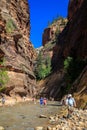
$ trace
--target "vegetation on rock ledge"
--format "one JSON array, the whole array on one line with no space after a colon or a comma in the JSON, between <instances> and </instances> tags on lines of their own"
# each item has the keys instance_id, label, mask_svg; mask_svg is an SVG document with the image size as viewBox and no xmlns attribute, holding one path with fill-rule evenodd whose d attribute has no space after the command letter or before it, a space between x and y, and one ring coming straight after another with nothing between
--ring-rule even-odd
<instances>
[{"instance_id":1,"label":"vegetation on rock ledge","mask_svg":"<svg viewBox=\"0 0 87 130\"><path fill-rule=\"evenodd\" d=\"M4 59L0 59L0 92L4 90L5 88L5 86L9 79L6 69L4 65L5 62Z\"/></svg>"},{"instance_id":2,"label":"vegetation on rock ledge","mask_svg":"<svg viewBox=\"0 0 87 130\"><path fill-rule=\"evenodd\" d=\"M48 56L47 55L44 59L42 54L40 51L39 54L37 58L37 59L36 63L37 61L36 65L37 64L35 68L35 73L36 77L38 80L43 79L51 73L51 58Z\"/></svg>"},{"instance_id":3,"label":"vegetation on rock ledge","mask_svg":"<svg viewBox=\"0 0 87 130\"><path fill-rule=\"evenodd\" d=\"M11 33L13 31L17 28L13 20L11 19L9 19L6 23L6 31L7 33Z\"/></svg>"}]
</instances>

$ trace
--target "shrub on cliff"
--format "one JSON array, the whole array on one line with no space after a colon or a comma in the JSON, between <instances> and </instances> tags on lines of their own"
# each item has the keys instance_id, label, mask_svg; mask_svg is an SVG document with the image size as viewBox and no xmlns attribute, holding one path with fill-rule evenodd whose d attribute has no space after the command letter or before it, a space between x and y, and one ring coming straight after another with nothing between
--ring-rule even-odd
<instances>
[{"instance_id":1,"label":"shrub on cliff","mask_svg":"<svg viewBox=\"0 0 87 130\"><path fill-rule=\"evenodd\" d=\"M55 34L55 39L57 45L58 43L58 37L61 31L57 28Z\"/></svg>"},{"instance_id":2,"label":"shrub on cliff","mask_svg":"<svg viewBox=\"0 0 87 130\"><path fill-rule=\"evenodd\" d=\"M9 33L10 33L16 29L17 29L17 28L13 20L11 19L9 19L6 23L6 32Z\"/></svg>"},{"instance_id":3,"label":"shrub on cliff","mask_svg":"<svg viewBox=\"0 0 87 130\"><path fill-rule=\"evenodd\" d=\"M4 65L4 59L2 60L1 58L0 63L0 92L4 90L5 88L5 86L9 79L6 69Z\"/></svg>"},{"instance_id":4,"label":"shrub on cliff","mask_svg":"<svg viewBox=\"0 0 87 130\"><path fill-rule=\"evenodd\" d=\"M61 22L62 22L64 18L61 16L57 15L56 17L51 20L53 21L48 21L48 27L55 23L59 20L61 20Z\"/></svg>"}]
</instances>

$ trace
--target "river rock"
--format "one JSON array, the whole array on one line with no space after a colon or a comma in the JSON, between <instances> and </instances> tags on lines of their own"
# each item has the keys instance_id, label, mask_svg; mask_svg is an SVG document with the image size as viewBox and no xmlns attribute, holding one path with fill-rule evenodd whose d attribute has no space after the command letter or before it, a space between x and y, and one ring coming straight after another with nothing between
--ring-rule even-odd
<instances>
[{"instance_id":1,"label":"river rock","mask_svg":"<svg viewBox=\"0 0 87 130\"><path fill-rule=\"evenodd\" d=\"M87 130L87 111L82 110L74 109L74 111L71 115L70 118L65 117L67 118L65 118L62 114L63 113L59 112L61 113L59 117L59 114L55 116L56 115L52 116L52 114L49 118L49 123L53 125L52 128L53 126L52 130L55 130L56 127L56 130ZM57 116L58 119L56 119Z\"/></svg>"},{"instance_id":2,"label":"river rock","mask_svg":"<svg viewBox=\"0 0 87 130\"><path fill-rule=\"evenodd\" d=\"M34 129L36 130L43 130L43 127L41 126L39 126Z\"/></svg>"},{"instance_id":3,"label":"river rock","mask_svg":"<svg viewBox=\"0 0 87 130\"><path fill-rule=\"evenodd\" d=\"M5 130L4 127L0 126L0 130Z\"/></svg>"},{"instance_id":4,"label":"river rock","mask_svg":"<svg viewBox=\"0 0 87 130\"><path fill-rule=\"evenodd\" d=\"M53 127L53 130L56 130L56 127Z\"/></svg>"},{"instance_id":5,"label":"river rock","mask_svg":"<svg viewBox=\"0 0 87 130\"><path fill-rule=\"evenodd\" d=\"M53 129L49 126L48 125L47 130L51 130Z\"/></svg>"},{"instance_id":6,"label":"river rock","mask_svg":"<svg viewBox=\"0 0 87 130\"><path fill-rule=\"evenodd\" d=\"M54 120L54 116L50 116L49 118L50 120Z\"/></svg>"},{"instance_id":7,"label":"river rock","mask_svg":"<svg viewBox=\"0 0 87 130\"><path fill-rule=\"evenodd\" d=\"M39 118L47 118L47 116L45 115L40 115Z\"/></svg>"}]
</instances>

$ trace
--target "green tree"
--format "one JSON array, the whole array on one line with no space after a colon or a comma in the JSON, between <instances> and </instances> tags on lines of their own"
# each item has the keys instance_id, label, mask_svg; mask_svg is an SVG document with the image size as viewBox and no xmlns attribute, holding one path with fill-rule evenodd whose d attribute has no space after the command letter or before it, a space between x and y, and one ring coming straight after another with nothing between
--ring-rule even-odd
<instances>
[{"instance_id":1,"label":"green tree","mask_svg":"<svg viewBox=\"0 0 87 130\"><path fill-rule=\"evenodd\" d=\"M48 56L47 55L46 62L46 75L47 75L51 73L51 58Z\"/></svg>"},{"instance_id":2,"label":"green tree","mask_svg":"<svg viewBox=\"0 0 87 130\"><path fill-rule=\"evenodd\" d=\"M64 61L64 67L65 71L68 71L68 69L70 65L70 64L72 61L72 57L70 57L68 56Z\"/></svg>"},{"instance_id":3,"label":"green tree","mask_svg":"<svg viewBox=\"0 0 87 130\"><path fill-rule=\"evenodd\" d=\"M58 45L58 37L60 33L59 27L58 29L57 27L55 34L55 40Z\"/></svg>"},{"instance_id":4,"label":"green tree","mask_svg":"<svg viewBox=\"0 0 87 130\"><path fill-rule=\"evenodd\" d=\"M51 60L49 56L48 55L45 59L43 56L41 52L40 52L37 59L37 64L35 70L35 74L37 78L38 80L39 78L39 80L44 78L50 74L51 72Z\"/></svg>"},{"instance_id":5,"label":"green tree","mask_svg":"<svg viewBox=\"0 0 87 130\"><path fill-rule=\"evenodd\" d=\"M67 57L64 62L64 68L66 73L65 78L67 86L67 90L66 88L67 92L71 87L72 83L75 81L82 71L85 66L86 66L87 62L87 60L79 59L81 58L75 59L71 57Z\"/></svg>"}]
</instances>

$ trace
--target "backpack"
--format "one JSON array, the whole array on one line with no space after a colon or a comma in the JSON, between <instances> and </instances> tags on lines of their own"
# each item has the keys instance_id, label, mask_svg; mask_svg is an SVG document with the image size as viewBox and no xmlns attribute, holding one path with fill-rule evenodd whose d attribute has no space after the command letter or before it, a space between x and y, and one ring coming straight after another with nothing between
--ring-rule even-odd
<instances>
[{"instance_id":1,"label":"backpack","mask_svg":"<svg viewBox=\"0 0 87 130\"><path fill-rule=\"evenodd\" d=\"M74 106L74 102L75 102L74 98L69 98L68 101L68 105L70 106Z\"/></svg>"}]
</instances>

